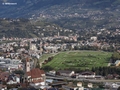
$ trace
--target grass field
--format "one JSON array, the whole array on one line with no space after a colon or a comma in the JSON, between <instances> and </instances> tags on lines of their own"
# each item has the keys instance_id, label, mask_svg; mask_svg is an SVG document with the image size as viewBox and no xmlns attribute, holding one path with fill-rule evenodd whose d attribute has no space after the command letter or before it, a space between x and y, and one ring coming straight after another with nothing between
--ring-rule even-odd
<instances>
[{"instance_id":1,"label":"grass field","mask_svg":"<svg viewBox=\"0 0 120 90\"><path fill-rule=\"evenodd\" d=\"M44 65L43 64L43 68L45 66L50 66L56 70L61 69L66 69L70 68L77 69L91 69L92 67L107 66L110 58L112 54L113 53L108 52L98 51L69 51L65 52L61 52L54 56L53 60Z\"/></svg>"}]
</instances>

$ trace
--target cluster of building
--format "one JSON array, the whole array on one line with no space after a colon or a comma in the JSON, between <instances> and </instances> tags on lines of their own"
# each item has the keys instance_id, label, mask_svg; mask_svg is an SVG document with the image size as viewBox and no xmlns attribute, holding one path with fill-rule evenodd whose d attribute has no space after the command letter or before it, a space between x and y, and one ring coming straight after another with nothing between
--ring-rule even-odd
<instances>
[{"instance_id":1,"label":"cluster of building","mask_svg":"<svg viewBox=\"0 0 120 90\"><path fill-rule=\"evenodd\" d=\"M24 87L28 87L29 86L36 89L42 88L41 89L49 89L54 86L58 86L60 85L63 89L67 90L71 90L71 89L75 90L79 89L80 90L84 90L84 86L83 88L82 84L78 83L80 85L77 85L69 84L63 81L64 82L56 82L53 80L48 80L46 79L46 75L58 76L63 77L70 77L70 79L71 81L71 78L82 79L103 79L103 77L98 75L94 75L96 74L92 72L88 72L76 73L73 71L62 71L60 70L56 72L57 71L50 71L50 72L46 74L44 71L37 68L35 68L37 62L33 59L35 58L39 59L43 54L50 53L57 53L60 49L60 51L63 50L63 51L68 50L74 50L77 46L77 49L79 49L85 46L88 46L97 47L100 49L107 48L111 47L111 44L110 44L103 40L100 43L100 39L99 41L98 36L92 36L87 40L78 40L79 37L81 37L77 35L73 36L60 36L58 32L58 35L53 37L49 37L33 38L30 39L26 38L7 38L3 37L0 42L4 41L8 41L8 43L2 43L0 46L0 69L1 67L0 76L0 88L4 88L3 90L7 88L9 88L3 84L1 83L6 83L7 85L11 85L15 84L18 85L19 88ZM18 74L12 73L17 70L21 70L24 71L24 77ZM98 33L98 35L101 35L101 33L107 34L112 33L102 29L101 32ZM120 66L120 61L118 60L114 63L116 66ZM112 43L112 47L116 48L116 45L117 44ZM119 30L116 30L116 32L114 35L119 35L117 32L119 32ZM90 88L92 87L92 84L89 84ZM114 88L114 86L117 84L112 84ZM53 88L53 90L55 89L56 90L56 88ZM120 85L118 84L116 85L118 86ZM118 48L119 46L119 45L117 46Z\"/></svg>"},{"instance_id":2,"label":"cluster of building","mask_svg":"<svg viewBox=\"0 0 120 90\"><path fill-rule=\"evenodd\" d=\"M104 79L104 77L99 75L97 75L93 72L89 71L85 71L80 73L76 73L73 71L63 70L60 70L56 71L50 71L45 74L50 77L47 78L51 78L52 80L52 78L60 80L66 79L72 81L72 80L74 81L78 81L77 85L73 84L73 82L66 83L62 82L56 82L51 84L54 86L61 86L62 88L62 90L95 90L93 89L97 90L96 89L100 90L98 89L102 90L100 88L96 87L95 83L96 84L97 83L101 83ZM119 80L118 82L112 82L112 81L110 82L104 81L102 84L104 88L104 90L118 90L118 89L120 86ZM83 82L86 82L87 86L85 86L84 87ZM79 82L80 81L82 82Z\"/></svg>"},{"instance_id":3,"label":"cluster of building","mask_svg":"<svg viewBox=\"0 0 120 90\"><path fill-rule=\"evenodd\" d=\"M24 70L22 70L24 74L23 73L23 77L21 74L17 74L14 72L10 72L10 70L3 70L5 71L1 70L0 73L0 86L1 90L8 90L8 89L17 87L16 90L19 88L26 88L27 90L27 87L34 87L35 89L44 88L45 88L46 76L44 71L39 69L40 68L32 68L31 70L31 66L29 61L28 60L27 58L24 66ZM12 87L8 86L10 85L14 87ZM18 70L17 67L16 70ZM15 63L14 64L15 66Z\"/></svg>"},{"instance_id":4,"label":"cluster of building","mask_svg":"<svg viewBox=\"0 0 120 90\"><path fill-rule=\"evenodd\" d=\"M37 51L38 54L38 51L40 54L45 53L57 52L57 50L71 50L78 49L76 50L83 49L104 50L108 51L119 50L120 46L118 42L120 31L119 33L119 29L115 29L117 30L113 32L112 30L102 29L99 30L95 31L96 30L91 30L90 33L86 31L83 31L82 34L79 34L79 30L75 35L74 33L68 36L61 36L61 31L56 31L58 32L57 35L44 37L44 36L40 38L30 38L32 39L24 38L8 38L4 37L0 40L3 41L14 41L12 40L17 41L21 41L18 43L19 42L10 43L6 45L4 44L0 46L1 49L2 47L2 50L7 51L14 52L13 50L13 46L16 47L28 47L30 43L30 45L31 50ZM23 50L26 52L28 52L23 49L25 48L19 48L18 50L22 49ZM32 42L38 42L36 43L31 43ZM69 32L71 31L67 30L65 31L69 31ZM39 52L38 49L38 47L39 48ZM93 34L94 32L94 36Z\"/></svg>"},{"instance_id":5,"label":"cluster of building","mask_svg":"<svg viewBox=\"0 0 120 90\"><path fill-rule=\"evenodd\" d=\"M67 83L67 82L63 80L64 81L59 81L58 79L58 81L51 79L46 79L46 72L45 74L44 70L40 70L39 68L31 68L30 59L27 58L24 65L23 72L24 70L24 75L22 76L19 74L17 74L8 69L9 70L3 70L5 71L1 70L0 73L0 87L2 90L6 90L10 88L9 84L10 85L13 86L14 89L16 86L16 90L19 88L27 88L25 89L32 87L30 88L35 88L31 90L35 90L40 89L49 90L59 90L59 88L61 88L67 90L71 90L71 89L75 90L79 89L80 90L84 90L84 85L83 87L81 82L80 84L80 82L76 85L69 83ZM58 76L63 77L61 76L70 77L75 75L75 71L57 71L57 74ZM12 66L19 64L19 61L17 60L3 59L2 57L1 62L2 63L4 62L7 66L7 63L11 63L14 65ZM85 78L86 76L84 75L91 76L93 75L87 75L88 73L90 74L92 73L87 72L83 74L82 74ZM50 71L50 74L56 73L55 71ZM90 85L90 83L89 86L89 88L93 88L91 83L91 87ZM17 67L16 70L18 70ZM2 65L1 63L0 66Z\"/></svg>"},{"instance_id":6,"label":"cluster of building","mask_svg":"<svg viewBox=\"0 0 120 90\"><path fill-rule=\"evenodd\" d=\"M10 72L14 70L23 70L23 62L22 64L21 60L12 59L8 58L5 58L1 57L0 60L0 68L3 70L9 70Z\"/></svg>"}]
</instances>

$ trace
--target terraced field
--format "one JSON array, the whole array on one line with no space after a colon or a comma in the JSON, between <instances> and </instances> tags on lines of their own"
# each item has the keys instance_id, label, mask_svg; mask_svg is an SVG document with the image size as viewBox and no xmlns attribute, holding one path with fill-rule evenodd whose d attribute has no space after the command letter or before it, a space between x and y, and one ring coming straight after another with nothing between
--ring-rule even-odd
<instances>
[{"instance_id":1,"label":"terraced field","mask_svg":"<svg viewBox=\"0 0 120 90\"><path fill-rule=\"evenodd\" d=\"M53 60L44 65L43 66L43 67L48 66L49 66L55 69L55 70L64 69L83 69L81 70L86 69L91 69L92 67L107 66L109 62L109 60L112 54L111 52L95 51L68 51L66 52L61 52L54 56Z\"/></svg>"}]
</instances>

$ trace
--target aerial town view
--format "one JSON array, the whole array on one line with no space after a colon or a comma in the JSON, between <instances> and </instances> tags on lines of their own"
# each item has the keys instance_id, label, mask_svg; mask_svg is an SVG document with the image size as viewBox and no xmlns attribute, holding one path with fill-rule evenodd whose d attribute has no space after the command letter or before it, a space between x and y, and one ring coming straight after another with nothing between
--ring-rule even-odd
<instances>
[{"instance_id":1,"label":"aerial town view","mask_svg":"<svg viewBox=\"0 0 120 90\"><path fill-rule=\"evenodd\" d=\"M120 90L120 0L0 0L0 90Z\"/></svg>"}]
</instances>

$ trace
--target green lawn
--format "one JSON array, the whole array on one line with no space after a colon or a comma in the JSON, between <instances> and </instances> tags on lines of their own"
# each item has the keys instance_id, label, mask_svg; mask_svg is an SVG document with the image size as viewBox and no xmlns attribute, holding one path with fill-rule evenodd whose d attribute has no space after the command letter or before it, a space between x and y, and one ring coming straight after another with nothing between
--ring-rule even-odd
<instances>
[{"instance_id":1,"label":"green lawn","mask_svg":"<svg viewBox=\"0 0 120 90\"><path fill-rule=\"evenodd\" d=\"M44 65L43 64L43 68L45 66L50 66L55 69L57 70L60 69L66 69L70 68L77 69L91 69L92 67L107 66L110 58L112 54L113 53L108 52L98 51L68 51L66 52L61 52L54 56L53 60Z\"/></svg>"}]
</instances>

